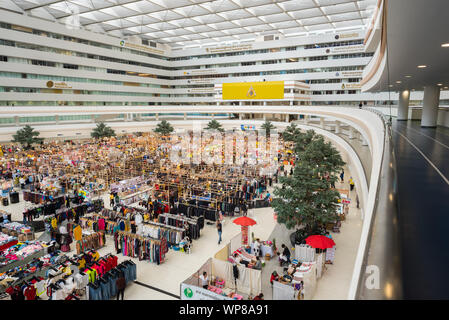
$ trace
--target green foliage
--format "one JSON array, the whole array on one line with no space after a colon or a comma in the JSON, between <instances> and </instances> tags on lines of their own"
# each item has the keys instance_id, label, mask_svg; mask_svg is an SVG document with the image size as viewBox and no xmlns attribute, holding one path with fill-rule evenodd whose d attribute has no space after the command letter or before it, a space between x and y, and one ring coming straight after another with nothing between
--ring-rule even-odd
<instances>
[{"instance_id":1,"label":"green foliage","mask_svg":"<svg viewBox=\"0 0 449 320\"><path fill-rule=\"evenodd\" d=\"M284 141L294 141L294 138L300 133L300 129L294 124L296 123L291 123L285 130L282 134Z\"/></svg>"},{"instance_id":2,"label":"green foliage","mask_svg":"<svg viewBox=\"0 0 449 320\"><path fill-rule=\"evenodd\" d=\"M285 224L289 229L303 227L310 233L319 223L323 225L336 219L339 196L339 192L331 188L331 184L338 180L338 175L344 164L339 153L329 142L325 142L322 136L316 134L312 129L304 133L298 131L291 139L295 143L294 152L297 158L293 172L293 175L285 177L279 177L280 182L285 188L274 187L274 199L272 202L272 206L278 215L277 222ZM329 180L322 178L327 173L329 173Z\"/></svg>"},{"instance_id":3,"label":"green foliage","mask_svg":"<svg viewBox=\"0 0 449 320\"><path fill-rule=\"evenodd\" d=\"M96 124L98 125L93 129L91 133L91 137L98 139L109 137L116 136L115 131L110 127L106 125L102 122Z\"/></svg>"},{"instance_id":4,"label":"green foliage","mask_svg":"<svg viewBox=\"0 0 449 320\"><path fill-rule=\"evenodd\" d=\"M45 139L37 137L41 134L40 133L36 131L35 132L33 128L28 125L24 126L21 130L20 128L13 136L13 138L12 142L17 142L21 144L25 149L30 149L32 144L37 143L41 143Z\"/></svg>"},{"instance_id":5,"label":"green foliage","mask_svg":"<svg viewBox=\"0 0 449 320\"><path fill-rule=\"evenodd\" d=\"M270 132L276 128L271 122L271 121L266 120L261 126L261 128L265 130L267 138L269 135L270 137Z\"/></svg>"},{"instance_id":6,"label":"green foliage","mask_svg":"<svg viewBox=\"0 0 449 320\"><path fill-rule=\"evenodd\" d=\"M221 132L223 132L225 131L220 123L214 119L209 122L207 127L204 129L209 130L217 130Z\"/></svg>"},{"instance_id":7,"label":"green foliage","mask_svg":"<svg viewBox=\"0 0 449 320\"><path fill-rule=\"evenodd\" d=\"M174 129L171 124L167 121L166 120L162 120L157 126L154 130L154 132L158 133L164 136L168 135L174 131Z\"/></svg>"}]
</instances>

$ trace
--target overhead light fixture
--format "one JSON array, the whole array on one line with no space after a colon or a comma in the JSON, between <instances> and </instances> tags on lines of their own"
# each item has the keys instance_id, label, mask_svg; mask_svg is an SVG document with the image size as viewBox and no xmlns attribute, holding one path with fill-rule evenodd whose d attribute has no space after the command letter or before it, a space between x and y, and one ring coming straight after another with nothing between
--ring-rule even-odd
<instances>
[{"instance_id":1,"label":"overhead light fixture","mask_svg":"<svg viewBox=\"0 0 449 320\"><path fill-rule=\"evenodd\" d=\"M442 86L442 83L439 83L436 85L441 86Z\"/></svg>"},{"instance_id":2,"label":"overhead light fixture","mask_svg":"<svg viewBox=\"0 0 449 320\"><path fill-rule=\"evenodd\" d=\"M400 81L396 81L396 83L400 84L402 82Z\"/></svg>"},{"instance_id":3,"label":"overhead light fixture","mask_svg":"<svg viewBox=\"0 0 449 320\"><path fill-rule=\"evenodd\" d=\"M413 76L409 75L404 76L407 78L411 78Z\"/></svg>"},{"instance_id":4,"label":"overhead light fixture","mask_svg":"<svg viewBox=\"0 0 449 320\"><path fill-rule=\"evenodd\" d=\"M443 48L448 48L449 47L449 43L445 43L441 45Z\"/></svg>"},{"instance_id":5,"label":"overhead light fixture","mask_svg":"<svg viewBox=\"0 0 449 320\"><path fill-rule=\"evenodd\" d=\"M393 87L393 85L389 85L389 87Z\"/></svg>"},{"instance_id":6,"label":"overhead light fixture","mask_svg":"<svg viewBox=\"0 0 449 320\"><path fill-rule=\"evenodd\" d=\"M425 68L428 66L424 65L419 65L416 67L423 69L421 68Z\"/></svg>"}]
</instances>

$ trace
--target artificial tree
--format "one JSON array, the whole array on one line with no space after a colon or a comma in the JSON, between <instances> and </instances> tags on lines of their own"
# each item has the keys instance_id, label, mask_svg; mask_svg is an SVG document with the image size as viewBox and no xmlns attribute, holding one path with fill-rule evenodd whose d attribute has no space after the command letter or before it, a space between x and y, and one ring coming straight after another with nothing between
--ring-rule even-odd
<instances>
[{"instance_id":1,"label":"artificial tree","mask_svg":"<svg viewBox=\"0 0 449 320\"><path fill-rule=\"evenodd\" d=\"M167 121L166 120L162 120L161 122L157 124L156 129L155 127L154 132L161 134L162 136L166 136L173 132L174 130L174 129L171 124Z\"/></svg>"},{"instance_id":2,"label":"artificial tree","mask_svg":"<svg viewBox=\"0 0 449 320\"><path fill-rule=\"evenodd\" d=\"M266 120L261 126L261 128L265 130L266 136L267 137L271 136L270 135L271 130L277 129L276 128L271 122L271 121Z\"/></svg>"},{"instance_id":3,"label":"artificial tree","mask_svg":"<svg viewBox=\"0 0 449 320\"><path fill-rule=\"evenodd\" d=\"M98 122L96 127L92 130L91 135L91 137L98 139L100 139L108 137L112 137L116 135L114 130L110 127L106 125L102 122Z\"/></svg>"},{"instance_id":4,"label":"artificial tree","mask_svg":"<svg viewBox=\"0 0 449 320\"><path fill-rule=\"evenodd\" d=\"M12 142L17 142L19 143L27 150L31 148L32 144L38 143L42 143L44 139L43 138L39 138L37 137L41 134L37 131L34 131L34 128L33 128L28 125L27 125L20 129L13 135L13 139Z\"/></svg>"},{"instance_id":5,"label":"artificial tree","mask_svg":"<svg viewBox=\"0 0 449 320\"><path fill-rule=\"evenodd\" d=\"M297 157L292 176L283 177L278 178L284 188L274 187L274 198L272 202L272 206L278 215L277 221L286 225L288 229L302 230L296 233L305 236L313 234L319 226L323 226L327 223L335 220L337 216L337 209L340 193L330 186L338 180L338 175L345 163L338 152L329 142L325 142L323 137L317 134L312 130L302 133L298 129L291 138L294 143L294 153ZM329 179L323 178L329 173Z\"/></svg>"},{"instance_id":6,"label":"artificial tree","mask_svg":"<svg viewBox=\"0 0 449 320\"><path fill-rule=\"evenodd\" d=\"M210 121L205 129L208 130L218 130L220 132L224 132L224 130L222 126L217 120L214 119Z\"/></svg>"}]
</instances>

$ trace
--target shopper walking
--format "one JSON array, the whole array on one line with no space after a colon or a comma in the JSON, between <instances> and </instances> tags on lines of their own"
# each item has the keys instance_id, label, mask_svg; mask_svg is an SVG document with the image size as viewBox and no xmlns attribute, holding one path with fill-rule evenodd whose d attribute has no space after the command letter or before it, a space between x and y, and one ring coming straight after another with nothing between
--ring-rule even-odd
<instances>
[{"instance_id":1,"label":"shopper walking","mask_svg":"<svg viewBox=\"0 0 449 320\"><path fill-rule=\"evenodd\" d=\"M113 207L114 207L114 196L112 192L110 195L110 206Z\"/></svg>"},{"instance_id":2,"label":"shopper walking","mask_svg":"<svg viewBox=\"0 0 449 320\"><path fill-rule=\"evenodd\" d=\"M237 216L240 214L240 209L239 205L236 205L234 211L234 215Z\"/></svg>"},{"instance_id":3,"label":"shopper walking","mask_svg":"<svg viewBox=\"0 0 449 320\"><path fill-rule=\"evenodd\" d=\"M219 237L218 244L220 244L222 240L222 225L220 220L218 220L217 223L217 229Z\"/></svg>"},{"instance_id":4,"label":"shopper walking","mask_svg":"<svg viewBox=\"0 0 449 320\"><path fill-rule=\"evenodd\" d=\"M350 191L353 191L355 183L354 182L352 178L353 177L350 177L349 182L350 187Z\"/></svg>"},{"instance_id":5,"label":"shopper walking","mask_svg":"<svg viewBox=\"0 0 449 320\"><path fill-rule=\"evenodd\" d=\"M243 216L247 216L248 208L245 202L243 202L242 205L242 210Z\"/></svg>"},{"instance_id":6,"label":"shopper walking","mask_svg":"<svg viewBox=\"0 0 449 320\"><path fill-rule=\"evenodd\" d=\"M341 182L344 182L344 170L342 170L342 173L341 171L340 176Z\"/></svg>"},{"instance_id":7,"label":"shopper walking","mask_svg":"<svg viewBox=\"0 0 449 320\"><path fill-rule=\"evenodd\" d=\"M123 271L121 272L118 279L116 279L117 295L117 300L119 300L119 296L121 295L121 300L124 300L124 291L126 286L126 282Z\"/></svg>"},{"instance_id":8,"label":"shopper walking","mask_svg":"<svg viewBox=\"0 0 449 320\"><path fill-rule=\"evenodd\" d=\"M356 195L356 199L357 209L359 209L359 203L360 205L359 201L359 198L357 193Z\"/></svg>"},{"instance_id":9,"label":"shopper walking","mask_svg":"<svg viewBox=\"0 0 449 320\"><path fill-rule=\"evenodd\" d=\"M256 238L253 245L254 249L254 253L256 257L260 256L260 249L261 245L258 238Z\"/></svg>"}]
</instances>

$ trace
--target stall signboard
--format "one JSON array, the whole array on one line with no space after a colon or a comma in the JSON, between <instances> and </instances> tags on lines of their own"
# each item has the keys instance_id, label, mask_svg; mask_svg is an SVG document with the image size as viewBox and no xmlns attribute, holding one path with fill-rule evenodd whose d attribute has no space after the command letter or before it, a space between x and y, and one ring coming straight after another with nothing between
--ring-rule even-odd
<instances>
[{"instance_id":1,"label":"stall signboard","mask_svg":"<svg viewBox=\"0 0 449 320\"><path fill-rule=\"evenodd\" d=\"M182 283L181 286L181 300L233 300L233 299L226 296L221 295L206 289L192 285L187 285L189 284Z\"/></svg>"},{"instance_id":2,"label":"stall signboard","mask_svg":"<svg viewBox=\"0 0 449 320\"><path fill-rule=\"evenodd\" d=\"M193 199L194 199L202 201L210 201L211 199L210 197L194 196L194 195L190 197Z\"/></svg>"},{"instance_id":3,"label":"stall signboard","mask_svg":"<svg viewBox=\"0 0 449 320\"><path fill-rule=\"evenodd\" d=\"M243 125L242 123L241 128L242 131L252 130L256 130L256 126L254 125Z\"/></svg>"}]
</instances>

